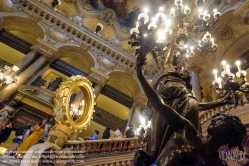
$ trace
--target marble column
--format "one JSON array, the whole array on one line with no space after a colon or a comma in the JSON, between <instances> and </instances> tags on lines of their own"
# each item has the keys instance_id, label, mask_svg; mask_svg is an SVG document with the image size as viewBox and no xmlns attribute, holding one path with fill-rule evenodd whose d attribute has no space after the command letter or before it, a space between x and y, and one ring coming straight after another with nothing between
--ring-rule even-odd
<instances>
[{"instance_id":1,"label":"marble column","mask_svg":"<svg viewBox=\"0 0 249 166\"><path fill-rule=\"evenodd\" d=\"M46 72L48 69L50 65L50 63L44 66L35 73L26 83L28 85L29 85L40 76L42 76L42 74Z\"/></svg>"},{"instance_id":2,"label":"marble column","mask_svg":"<svg viewBox=\"0 0 249 166\"><path fill-rule=\"evenodd\" d=\"M46 53L42 53L44 54L40 57L34 62L25 70L20 74L18 79L16 83L13 83L8 85L1 90L0 95L0 100L6 100L10 97L18 90L19 86L26 83L42 66L52 57L51 54Z\"/></svg>"},{"instance_id":3,"label":"marble column","mask_svg":"<svg viewBox=\"0 0 249 166\"><path fill-rule=\"evenodd\" d=\"M134 127L134 129L138 128L139 126L142 122L141 123L141 118L145 118L143 116L143 110L146 106L147 102L147 100L146 96L140 93L138 94L134 97L134 100L132 108L131 108L129 113L128 116L127 121L129 122L126 124L131 125L135 126Z\"/></svg>"},{"instance_id":4,"label":"marble column","mask_svg":"<svg viewBox=\"0 0 249 166\"><path fill-rule=\"evenodd\" d=\"M137 101L139 102L134 102L133 106L131 110L132 110L132 112L130 120L129 125L133 125L134 130L135 129L138 128L141 123L142 113L144 106L141 102Z\"/></svg>"},{"instance_id":5,"label":"marble column","mask_svg":"<svg viewBox=\"0 0 249 166\"><path fill-rule=\"evenodd\" d=\"M192 87L193 91L198 102L201 102L202 100L201 89L200 85L199 76L200 68L194 65L193 67L192 65L190 76L191 74L192 80L191 78Z\"/></svg>"},{"instance_id":6,"label":"marble column","mask_svg":"<svg viewBox=\"0 0 249 166\"><path fill-rule=\"evenodd\" d=\"M103 82L99 81L95 83L93 87L94 89L94 93L96 97L96 99L99 95L105 84Z\"/></svg>"},{"instance_id":7,"label":"marble column","mask_svg":"<svg viewBox=\"0 0 249 166\"><path fill-rule=\"evenodd\" d=\"M31 49L29 53L25 55L22 59L15 64L15 66L18 66L19 68L19 70L15 72L13 72L9 75L12 77L13 77L17 74L25 69L35 58L36 57L40 54L38 52L39 48L38 47L34 45L35 46L31 46L31 48L29 49ZM10 71L11 69L5 72L6 73L10 73Z\"/></svg>"},{"instance_id":8,"label":"marble column","mask_svg":"<svg viewBox=\"0 0 249 166\"><path fill-rule=\"evenodd\" d=\"M91 68L91 72L89 74L87 78L92 82L94 90L94 93L96 97L97 98L99 94L100 94L102 89L106 83L109 78L109 76L104 73L103 72L96 69L95 68Z\"/></svg>"}]
</instances>

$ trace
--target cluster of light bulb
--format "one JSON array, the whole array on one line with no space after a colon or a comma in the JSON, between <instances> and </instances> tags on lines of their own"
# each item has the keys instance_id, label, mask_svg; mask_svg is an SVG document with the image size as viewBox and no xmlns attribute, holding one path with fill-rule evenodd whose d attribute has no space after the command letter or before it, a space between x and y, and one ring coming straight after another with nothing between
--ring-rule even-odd
<instances>
[{"instance_id":1,"label":"cluster of light bulb","mask_svg":"<svg viewBox=\"0 0 249 166\"><path fill-rule=\"evenodd\" d=\"M218 45L214 43L214 38L211 38L211 34L207 31L202 38L202 40L198 41L198 47L201 48L205 47L205 45L211 41L212 44L211 47L214 51L215 50L217 49Z\"/></svg>"},{"instance_id":2,"label":"cluster of light bulb","mask_svg":"<svg viewBox=\"0 0 249 166\"><path fill-rule=\"evenodd\" d=\"M211 16L207 11L207 10L204 11L201 7L199 10L198 18L206 22L211 18ZM215 18L217 18L222 14L216 10L218 9L214 9L213 12L213 17Z\"/></svg>"},{"instance_id":3,"label":"cluster of light bulb","mask_svg":"<svg viewBox=\"0 0 249 166\"><path fill-rule=\"evenodd\" d=\"M4 85L9 85L9 84L17 82L18 78L18 76L14 76L13 78L9 75L13 72L15 72L19 70L19 67L14 65L11 69L9 66L5 66L0 72L0 82ZM8 71L10 70L10 72L9 73L5 73L8 72Z\"/></svg>"},{"instance_id":4,"label":"cluster of light bulb","mask_svg":"<svg viewBox=\"0 0 249 166\"><path fill-rule=\"evenodd\" d=\"M223 71L221 72L221 76L224 77L226 76L224 75L228 75L230 77L234 78L235 76L232 72L231 74L230 67L230 65L225 62L227 61L222 61ZM221 87L222 89L222 80L221 78L217 76L218 70L216 69L213 70L214 78L213 85L218 84L220 89ZM246 76L247 72L246 71L241 69L241 63L240 61L236 61L236 63L235 63L238 69L238 72L236 74L236 77L241 77L241 75ZM244 78L245 80L246 82L246 78ZM235 80L230 80L233 81Z\"/></svg>"},{"instance_id":5,"label":"cluster of light bulb","mask_svg":"<svg viewBox=\"0 0 249 166\"><path fill-rule=\"evenodd\" d=\"M182 0L175 0L175 4L178 11L180 10L181 11L186 15L190 13L191 11L191 10L188 6L184 6L182 3ZM172 8L170 12L169 16L173 18L174 17L177 15L174 8Z\"/></svg>"}]
</instances>

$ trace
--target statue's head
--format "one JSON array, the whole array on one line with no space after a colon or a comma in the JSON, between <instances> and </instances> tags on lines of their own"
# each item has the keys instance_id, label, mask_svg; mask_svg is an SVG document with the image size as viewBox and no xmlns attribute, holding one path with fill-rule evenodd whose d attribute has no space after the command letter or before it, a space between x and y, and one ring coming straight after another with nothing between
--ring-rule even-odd
<instances>
[{"instance_id":1,"label":"statue's head","mask_svg":"<svg viewBox=\"0 0 249 166\"><path fill-rule=\"evenodd\" d=\"M244 138L247 134L245 126L242 124L240 119L236 116L231 115L227 114L219 114L219 113L215 115L212 118L211 122L208 127L208 134L212 136L216 136L223 137L224 139L224 144L228 144L229 148L232 147L238 147L238 149L243 151L242 142Z\"/></svg>"}]
</instances>

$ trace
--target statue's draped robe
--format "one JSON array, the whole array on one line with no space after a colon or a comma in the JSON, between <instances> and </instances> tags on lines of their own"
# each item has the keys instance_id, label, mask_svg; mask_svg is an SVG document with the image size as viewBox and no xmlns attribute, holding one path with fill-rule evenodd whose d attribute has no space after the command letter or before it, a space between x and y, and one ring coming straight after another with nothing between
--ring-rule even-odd
<instances>
[{"instance_id":1,"label":"statue's draped robe","mask_svg":"<svg viewBox=\"0 0 249 166\"><path fill-rule=\"evenodd\" d=\"M167 104L184 117L190 121L194 125L197 130L199 126L198 111L198 104L197 100L193 97L192 93L186 88L185 81L182 80L181 75L175 73L173 74L167 73L160 78L158 82L155 86L155 90L163 99L166 105ZM151 130L150 137L148 141L148 153L152 155L156 159L160 154L172 135L175 130L165 122L162 117L157 111L153 111Z\"/></svg>"}]
</instances>

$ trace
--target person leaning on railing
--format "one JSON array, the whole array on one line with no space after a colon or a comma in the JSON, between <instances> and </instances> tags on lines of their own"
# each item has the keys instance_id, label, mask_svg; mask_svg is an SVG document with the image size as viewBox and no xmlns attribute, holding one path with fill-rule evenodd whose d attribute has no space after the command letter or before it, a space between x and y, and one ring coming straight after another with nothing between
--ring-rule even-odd
<instances>
[{"instance_id":1,"label":"person leaning on railing","mask_svg":"<svg viewBox=\"0 0 249 166\"><path fill-rule=\"evenodd\" d=\"M122 134L121 129L122 128L118 127L114 134L114 138L122 138Z\"/></svg>"},{"instance_id":2,"label":"person leaning on railing","mask_svg":"<svg viewBox=\"0 0 249 166\"><path fill-rule=\"evenodd\" d=\"M83 138L85 139L83 140L98 140L98 136L99 132L98 130L95 130L93 135L92 136L92 137L87 136Z\"/></svg>"}]
</instances>

